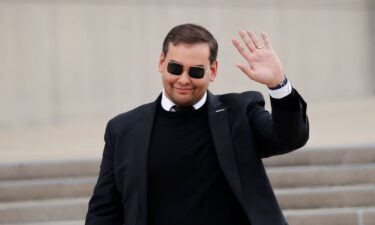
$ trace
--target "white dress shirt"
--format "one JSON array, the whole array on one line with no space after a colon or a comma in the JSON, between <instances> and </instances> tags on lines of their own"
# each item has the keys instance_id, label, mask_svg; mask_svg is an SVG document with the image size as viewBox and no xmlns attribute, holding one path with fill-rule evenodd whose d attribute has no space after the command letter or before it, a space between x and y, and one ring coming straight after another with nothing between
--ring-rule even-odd
<instances>
[{"instance_id":1,"label":"white dress shirt","mask_svg":"<svg viewBox=\"0 0 375 225\"><path fill-rule=\"evenodd\" d=\"M164 88L162 94L161 104L164 110L169 111L171 111L171 108L177 104L174 103L166 96ZM207 99L207 91L202 98L195 104L193 106L195 110L199 109L200 108L204 105Z\"/></svg>"}]
</instances>

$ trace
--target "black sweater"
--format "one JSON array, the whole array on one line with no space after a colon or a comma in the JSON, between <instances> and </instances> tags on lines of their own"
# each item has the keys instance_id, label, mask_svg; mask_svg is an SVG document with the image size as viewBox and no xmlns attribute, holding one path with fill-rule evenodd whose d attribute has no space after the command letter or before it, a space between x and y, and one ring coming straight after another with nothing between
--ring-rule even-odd
<instances>
[{"instance_id":1,"label":"black sweater","mask_svg":"<svg viewBox=\"0 0 375 225\"><path fill-rule=\"evenodd\" d=\"M250 223L226 181L220 167L209 129L206 105L197 110L190 112L167 112L159 106L153 130L148 161L148 191L149 219L148 224L153 225L208 225L212 224L219 225L249 225Z\"/></svg>"}]
</instances>

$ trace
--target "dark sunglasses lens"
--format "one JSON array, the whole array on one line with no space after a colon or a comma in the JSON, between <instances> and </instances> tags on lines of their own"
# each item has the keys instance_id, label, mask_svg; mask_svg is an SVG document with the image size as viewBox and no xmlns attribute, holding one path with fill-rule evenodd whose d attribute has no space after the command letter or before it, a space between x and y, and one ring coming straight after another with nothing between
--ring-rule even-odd
<instances>
[{"instance_id":1,"label":"dark sunglasses lens","mask_svg":"<svg viewBox=\"0 0 375 225\"><path fill-rule=\"evenodd\" d=\"M169 62L168 64L167 71L171 74L177 75L181 75L183 71L183 66L179 64L173 62Z\"/></svg>"},{"instance_id":2,"label":"dark sunglasses lens","mask_svg":"<svg viewBox=\"0 0 375 225\"><path fill-rule=\"evenodd\" d=\"M202 78L205 74L205 69L201 67L190 67L189 71L189 75L193 78Z\"/></svg>"}]
</instances>

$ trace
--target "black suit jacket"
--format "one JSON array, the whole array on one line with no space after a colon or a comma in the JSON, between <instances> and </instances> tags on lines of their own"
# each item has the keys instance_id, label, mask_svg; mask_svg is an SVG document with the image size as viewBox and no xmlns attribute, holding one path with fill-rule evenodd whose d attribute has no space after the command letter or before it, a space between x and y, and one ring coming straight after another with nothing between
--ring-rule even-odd
<instances>
[{"instance_id":1,"label":"black suit jacket","mask_svg":"<svg viewBox=\"0 0 375 225\"><path fill-rule=\"evenodd\" d=\"M306 112L306 104L297 92L293 90L298 102L298 108L292 111L286 111L272 102L272 115L264 109L264 100L261 94L257 92L246 92L238 94L212 95L209 91L207 101L208 107L208 121L219 163L226 179L250 221L252 225L283 225L287 224L276 199L261 159L265 157L286 153L301 147L307 142L309 134L309 127ZM152 103L143 105L135 109L117 116L108 122L105 134L105 144L99 177L89 204L88 212L86 218L86 225L147 225L147 157L154 119L160 97Z\"/></svg>"}]
</instances>

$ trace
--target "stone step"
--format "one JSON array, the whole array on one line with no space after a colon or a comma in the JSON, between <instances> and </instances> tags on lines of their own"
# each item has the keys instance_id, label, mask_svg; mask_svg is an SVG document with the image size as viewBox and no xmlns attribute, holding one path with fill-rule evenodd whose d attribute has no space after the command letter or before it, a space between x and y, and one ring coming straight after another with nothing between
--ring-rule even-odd
<instances>
[{"instance_id":1,"label":"stone step","mask_svg":"<svg viewBox=\"0 0 375 225\"><path fill-rule=\"evenodd\" d=\"M375 207L375 184L369 185L344 186L334 187L318 187L312 188L308 187L304 188L276 189L275 193L280 204L283 209L302 209L325 208L332 208L355 207L363 207L368 206Z\"/></svg>"},{"instance_id":2,"label":"stone step","mask_svg":"<svg viewBox=\"0 0 375 225\"><path fill-rule=\"evenodd\" d=\"M84 225L84 221L82 220L78 220L74 221L50 221L46 222L28 223L14 223L0 224L1 225Z\"/></svg>"},{"instance_id":3,"label":"stone step","mask_svg":"<svg viewBox=\"0 0 375 225\"><path fill-rule=\"evenodd\" d=\"M284 210L284 214L289 224L290 225L375 225L375 207L360 207L358 208L340 208L328 209L324 208L318 209L292 210Z\"/></svg>"},{"instance_id":4,"label":"stone step","mask_svg":"<svg viewBox=\"0 0 375 225\"><path fill-rule=\"evenodd\" d=\"M360 184L375 184L375 164L367 164L363 165L326 166L294 167L275 167L266 169L274 188L318 187L333 186L344 186ZM80 177L58 178L18 180L12 180L0 181L0 202L9 201L22 201L38 199L90 196L97 179L96 175L89 177Z\"/></svg>"},{"instance_id":5,"label":"stone step","mask_svg":"<svg viewBox=\"0 0 375 225\"><path fill-rule=\"evenodd\" d=\"M64 201L60 200L52 200L40 202L19 203L15 203L12 205L13 213L7 213L2 210L2 206L0 203L0 224L3 225L65 225L83 225L86 207L87 199L69 199L69 203L73 202L76 204L66 204L67 200ZM352 208L325 208L315 209L283 210L284 213L288 221L289 225L362 225L375 225L375 207L354 207ZM34 205L31 209L30 205Z\"/></svg>"},{"instance_id":6,"label":"stone step","mask_svg":"<svg viewBox=\"0 0 375 225\"><path fill-rule=\"evenodd\" d=\"M269 158L264 160L266 167L287 166L325 165L368 164L375 164L375 146L370 145L368 146L348 146L330 147L306 148L284 155ZM98 174L100 163L100 159L82 159L78 160L54 160L44 161L18 162L0 163L0 180L30 179L41 178L71 177L82 176L95 176Z\"/></svg>"},{"instance_id":7,"label":"stone step","mask_svg":"<svg viewBox=\"0 0 375 225\"><path fill-rule=\"evenodd\" d=\"M21 180L0 181L0 202L19 201L23 201L40 199L63 198L69 198L87 196L91 195L92 191L98 177L71 177L69 178L57 178L43 179Z\"/></svg>"},{"instance_id":8,"label":"stone step","mask_svg":"<svg viewBox=\"0 0 375 225\"><path fill-rule=\"evenodd\" d=\"M356 164L375 163L375 145L365 145L361 146L355 145L357 146L341 146L305 148L286 154L275 157L268 158L263 160L265 165L274 167L277 166L291 166L314 165L335 165Z\"/></svg>"},{"instance_id":9,"label":"stone step","mask_svg":"<svg viewBox=\"0 0 375 225\"><path fill-rule=\"evenodd\" d=\"M369 208L349 208L327 209L319 209L297 210L283 210L289 224L290 225L375 225L375 207ZM77 220L75 221L55 221L32 223L17 223L17 225L84 225L84 220ZM6 224L0 224L3 225L16 225L8 223Z\"/></svg>"},{"instance_id":10,"label":"stone step","mask_svg":"<svg viewBox=\"0 0 375 225\"><path fill-rule=\"evenodd\" d=\"M42 161L22 162L18 162L0 163L0 181L4 180L31 179L46 178L69 177L90 176L97 176L99 171L100 163L98 159L84 159L80 160L56 160Z\"/></svg>"},{"instance_id":11,"label":"stone step","mask_svg":"<svg viewBox=\"0 0 375 225\"><path fill-rule=\"evenodd\" d=\"M361 185L338 187L295 188L287 189L276 189L275 192L282 209L302 209L325 208L361 207L375 207L375 184L370 185ZM89 197L80 197L78 198L68 198L30 201L8 202L4 202L0 203L0 223L49 221L62 220L82 219L86 211Z\"/></svg>"},{"instance_id":12,"label":"stone step","mask_svg":"<svg viewBox=\"0 0 375 225\"><path fill-rule=\"evenodd\" d=\"M46 222L55 221L78 220L83 220L87 211L87 209L89 198L66 198L64 199L54 199L34 201L16 202L6 202L0 203L0 224L9 223L19 223Z\"/></svg>"},{"instance_id":13,"label":"stone step","mask_svg":"<svg viewBox=\"0 0 375 225\"><path fill-rule=\"evenodd\" d=\"M284 213L288 221L289 225L350 225L375 225L375 208L341 208L339 209L331 209L297 210L284 210ZM31 223L17 223L17 225L84 225L84 220L78 220L76 221L59 221ZM14 224L0 224L3 225L16 225Z\"/></svg>"},{"instance_id":14,"label":"stone step","mask_svg":"<svg viewBox=\"0 0 375 225\"><path fill-rule=\"evenodd\" d=\"M274 188L308 187L321 186L339 186L361 184L368 184L372 183L375 184L375 164L364 164L360 165L320 166L304 166L282 167L277 167L267 168L267 173Z\"/></svg>"}]
</instances>

